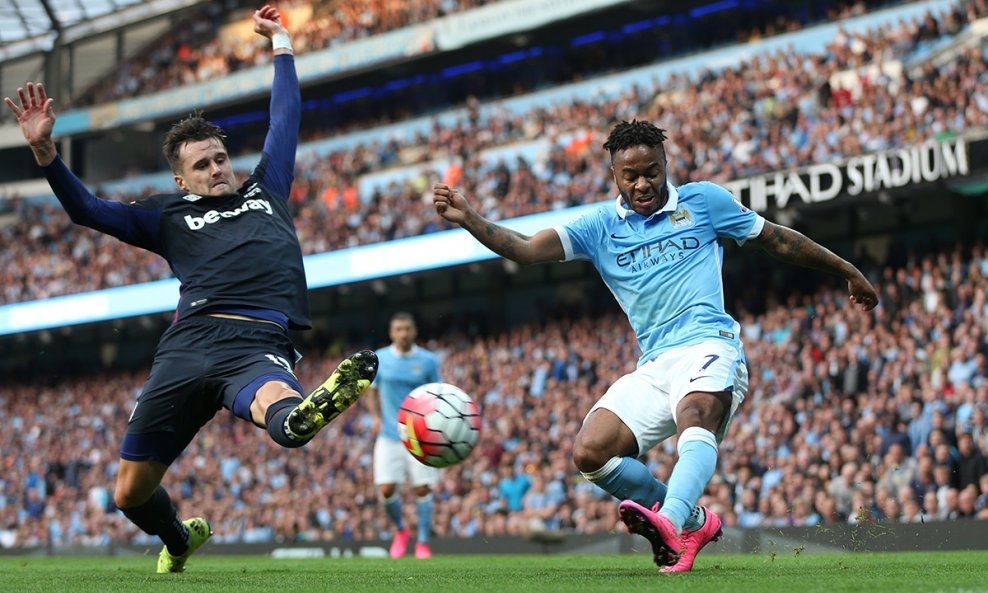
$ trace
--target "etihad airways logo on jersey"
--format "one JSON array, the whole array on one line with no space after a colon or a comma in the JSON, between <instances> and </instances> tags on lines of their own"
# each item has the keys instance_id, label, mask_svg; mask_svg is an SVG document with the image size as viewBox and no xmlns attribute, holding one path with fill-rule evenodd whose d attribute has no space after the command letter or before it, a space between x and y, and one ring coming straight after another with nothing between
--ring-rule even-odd
<instances>
[{"instance_id":1,"label":"etihad airways logo on jersey","mask_svg":"<svg viewBox=\"0 0 988 593\"><path fill-rule=\"evenodd\" d=\"M638 272L658 264L685 259L687 252L699 249L701 243L696 237L684 236L669 239L650 244L619 254L616 258L616 262L619 267L625 268L630 266L629 271Z\"/></svg>"},{"instance_id":2,"label":"etihad airways logo on jersey","mask_svg":"<svg viewBox=\"0 0 988 593\"><path fill-rule=\"evenodd\" d=\"M201 217L187 215L184 217L188 227L192 230L199 230L203 228L208 224L213 224L225 218L233 218L241 215L249 210L263 211L269 215L273 215L273 210L269 202L264 199L248 199L240 206L233 210L223 211L211 210L207 212Z\"/></svg>"}]
</instances>

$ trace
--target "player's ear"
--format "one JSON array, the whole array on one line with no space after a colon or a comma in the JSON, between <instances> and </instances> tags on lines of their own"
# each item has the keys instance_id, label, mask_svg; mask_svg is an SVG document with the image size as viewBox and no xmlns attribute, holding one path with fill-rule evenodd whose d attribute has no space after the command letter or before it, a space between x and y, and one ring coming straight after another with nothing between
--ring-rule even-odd
<instances>
[{"instance_id":1,"label":"player's ear","mask_svg":"<svg viewBox=\"0 0 988 593\"><path fill-rule=\"evenodd\" d=\"M184 179L181 175L175 174L174 179L176 183L180 189L188 191L188 188L185 183Z\"/></svg>"}]
</instances>

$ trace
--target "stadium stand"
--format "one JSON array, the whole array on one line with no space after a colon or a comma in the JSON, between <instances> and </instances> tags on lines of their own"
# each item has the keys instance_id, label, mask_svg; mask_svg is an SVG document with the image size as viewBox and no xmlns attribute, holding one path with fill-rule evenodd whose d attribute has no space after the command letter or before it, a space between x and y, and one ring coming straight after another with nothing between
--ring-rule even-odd
<instances>
[{"instance_id":1,"label":"stadium stand","mask_svg":"<svg viewBox=\"0 0 988 593\"><path fill-rule=\"evenodd\" d=\"M864 316L849 306L842 289L822 286L810 293L762 292L763 311L739 309L752 373L749 395L724 446L730 449L702 501L732 526L822 525L868 521L932 521L988 518L988 341L988 253L980 242L969 249L958 246L924 254L910 253L904 266L879 266L882 307ZM471 462L446 470L439 491L435 525L439 536L519 535L535 528L592 534L616 528L615 502L580 476L570 463L571 443L585 413L607 385L634 366L638 349L626 321L616 312L597 318L558 308L556 313L502 332L474 336L447 330L427 343L444 356L445 378L475 395L484 408L485 434ZM115 470L118 440L145 373L119 371L48 382L7 384L0 399L0 419L11 428L0 436L0 546L104 545L112 541L154 544L116 513L107 487ZM370 473L370 414L346 414L325 438L332 448L309 447L287 457L258 430L229 416L210 423L169 474L168 483L193 508L211 518L219 542L302 542L339 538L365 540L386 537L386 520L378 510ZM307 357L300 378L309 385L337 363L338 353ZM670 469L676 447L671 443L648 454L649 467L661 478ZM66 421L53 426L43 409L63 409ZM331 351L353 349L336 344Z\"/></svg>"},{"instance_id":2,"label":"stadium stand","mask_svg":"<svg viewBox=\"0 0 988 593\"><path fill-rule=\"evenodd\" d=\"M927 53L931 43L949 39L975 19L988 15L988 5L980 0L948 12L872 34L848 34L841 29L823 52L761 54L738 66L690 75L675 72L668 80L632 88L603 99L582 97L516 114L501 109L481 115L479 106L473 102L462 119L448 125L435 124L428 135L415 134L405 142L379 140L329 152L301 149L293 198L299 237L307 254L429 233L446 228L421 198L431 180L442 179L485 194L484 213L497 220L602 199L610 187L605 155L597 148L611 123L644 114L675 131L669 148L670 170L679 183L702 178L717 182L941 138L988 126L987 41L960 51L939 67L928 63L917 78L908 76L901 66ZM73 226L56 208L21 204L14 223L0 229L0 243L5 280L0 305L169 277L169 269L150 255L127 248L126 266L110 265L116 241ZM66 264L69 247L95 261L94 268ZM134 193L110 194L126 202L171 188L159 185ZM547 137L535 152L517 145ZM832 88L829 80L847 80L847 87ZM891 66L872 74L875 65Z\"/></svg>"}]
</instances>

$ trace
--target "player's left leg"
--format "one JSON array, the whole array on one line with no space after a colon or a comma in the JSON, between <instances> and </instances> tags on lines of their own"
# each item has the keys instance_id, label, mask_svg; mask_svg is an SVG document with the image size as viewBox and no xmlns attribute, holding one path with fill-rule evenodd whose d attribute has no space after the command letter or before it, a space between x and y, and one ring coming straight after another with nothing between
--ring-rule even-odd
<instances>
[{"instance_id":1,"label":"player's left leg","mask_svg":"<svg viewBox=\"0 0 988 593\"><path fill-rule=\"evenodd\" d=\"M281 376L264 374L255 379L238 393L234 401L240 400L249 395L257 383L262 383L253 393L249 406L250 419L256 424L266 428L273 440L284 447L293 448L303 446L330 422L351 406L369 386L376 374L377 366L377 355L371 351L362 351L344 360L326 381L304 399L300 395L301 389L293 374Z\"/></svg>"},{"instance_id":2,"label":"player's left leg","mask_svg":"<svg viewBox=\"0 0 988 593\"><path fill-rule=\"evenodd\" d=\"M369 386L377 372L377 356L372 351L363 351L343 360L326 381L306 397L302 397L303 390L293 371L297 353L288 336L281 328L269 323L221 318L208 318L208 322L217 327L217 331L228 337L223 343L222 351L215 354L208 380L211 386L215 381L221 394L222 405L238 416L266 429L273 440L284 447L293 448L303 446L325 426L353 404Z\"/></svg>"},{"instance_id":3,"label":"player's left leg","mask_svg":"<svg viewBox=\"0 0 988 593\"><path fill-rule=\"evenodd\" d=\"M747 389L747 376L743 354L739 346L725 341L711 341L688 347L678 354L680 359L676 367L686 372L676 372L677 380L672 389L670 400L675 407L679 458L669 479L667 496L660 510L649 512L643 509L628 509L632 521L638 521L668 548L667 561L671 566L665 572L689 571L697 554L707 543L720 539L720 519L696 504L716 469L719 443L725 436L731 420Z\"/></svg>"},{"instance_id":4,"label":"player's left leg","mask_svg":"<svg viewBox=\"0 0 988 593\"><path fill-rule=\"evenodd\" d=\"M363 350L343 360L329 378L311 393L289 413L285 420L284 425L288 433L298 440L309 440L324 427L352 405L369 387L376 375L378 367L377 355L373 351Z\"/></svg>"}]
</instances>

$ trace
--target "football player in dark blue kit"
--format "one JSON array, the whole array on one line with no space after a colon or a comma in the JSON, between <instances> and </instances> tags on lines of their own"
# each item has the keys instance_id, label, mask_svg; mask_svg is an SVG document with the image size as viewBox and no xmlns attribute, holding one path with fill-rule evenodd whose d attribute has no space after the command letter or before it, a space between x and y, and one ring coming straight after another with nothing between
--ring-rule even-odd
<instances>
[{"instance_id":1,"label":"football player in dark blue kit","mask_svg":"<svg viewBox=\"0 0 988 593\"><path fill-rule=\"evenodd\" d=\"M196 114L176 124L166 135L163 149L181 193L159 195L128 205L95 197L59 158L51 135L56 115L41 83L18 88L19 104L5 98L51 188L73 221L165 257L182 286L174 322L159 341L150 375L131 416L121 448L114 501L135 526L163 540L157 572L182 572L190 555L212 535L208 521L200 517L182 521L161 482L166 470L221 407L267 430L273 440L284 447L301 447L366 391L377 371L377 357L369 350L347 357L324 383L306 397L293 371L297 357L287 330L311 328L301 250L287 204L293 177L301 103L290 38L275 7L264 6L253 14L254 31L272 40L274 69L269 128L259 163L245 183L238 186L221 129Z\"/></svg>"}]
</instances>

